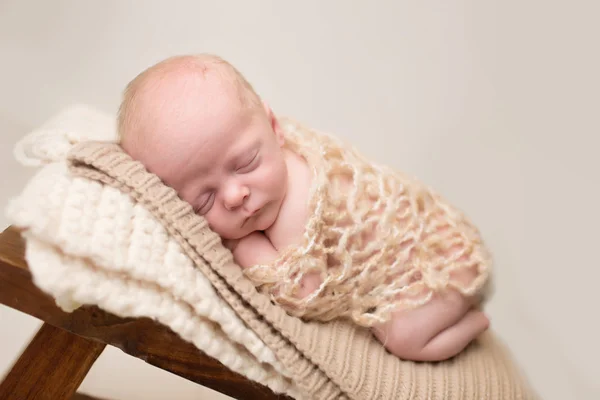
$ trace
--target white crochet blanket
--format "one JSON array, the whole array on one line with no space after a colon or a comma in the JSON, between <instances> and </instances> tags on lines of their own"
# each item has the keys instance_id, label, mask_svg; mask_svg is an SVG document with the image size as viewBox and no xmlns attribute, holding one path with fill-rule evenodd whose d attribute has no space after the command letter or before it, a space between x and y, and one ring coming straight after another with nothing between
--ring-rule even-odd
<instances>
[{"instance_id":1,"label":"white crochet blanket","mask_svg":"<svg viewBox=\"0 0 600 400\"><path fill-rule=\"evenodd\" d=\"M94 305L122 317L148 317L166 326L232 370L271 388L275 392L301 398L286 369L277 360L273 352L240 319L229 306L216 292L205 276L196 268L177 243L142 205L133 202L130 197L113 188L68 174L65 155L74 144L87 140L115 140L114 117L78 104L65 110L28 135L15 146L15 156L22 164L40 168L21 193L10 201L6 213L11 223L25 230L26 258L36 285L54 297L62 310L71 311L82 305Z\"/></svg>"}]
</instances>

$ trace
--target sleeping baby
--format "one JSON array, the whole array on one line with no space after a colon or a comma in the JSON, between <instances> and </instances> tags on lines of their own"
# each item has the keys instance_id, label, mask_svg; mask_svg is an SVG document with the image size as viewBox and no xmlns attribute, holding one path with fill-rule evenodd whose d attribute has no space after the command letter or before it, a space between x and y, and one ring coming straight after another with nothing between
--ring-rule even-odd
<instances>
[{"instance_id":1,"label":"sleeping baby","mask_svg":"<svg viewBox=\"0 0 600 400\"><path fill-rule=\"evenodd\" d=\"M121 147L171 187L203 217L231 251L235 261L258 289L291 314L307 320L324 321L344 317L370 330L389 352L405 360L436 361L447 359L459 353L489 326L489 320L480 309L484 287L488 279L491 261L477 230L464 215L424 184L395 170L369 161L355 149L334 136L310 129L295 121L278 117L233 66L217 56L202 54L173 57L162 61L144 71L127 85L119 111L118 126Z\"/></svg>"}]
</instances>

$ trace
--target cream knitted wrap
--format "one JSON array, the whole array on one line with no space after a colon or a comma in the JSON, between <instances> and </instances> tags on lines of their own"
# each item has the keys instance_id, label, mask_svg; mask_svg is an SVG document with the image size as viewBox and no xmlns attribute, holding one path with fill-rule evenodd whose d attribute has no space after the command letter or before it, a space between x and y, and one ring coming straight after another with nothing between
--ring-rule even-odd
<instances>
[{"instance_id":1,"label":"cream knitted wrap","mask_svg":"<svg viewBox=\"0 0 600 400\"><path fill-rule=\"evenodd\" d=\"M253 282L293 315L309 319L330 320L339 317L349 317L358 325L369 326L388 320L391 312L424 304L437 291L451 286L466 295L479 294L487 281L491 266L491 258L477 230L465 215L424 184L398 171L371 162L349 145L331 135L313 130L289 119L282 119L286 146L306 159L314 175L309 202L309 220L300 246L290 246L274 263L254 266L244 271ZM297 296L302 277L315 272L321 276L323 284L313 294L302 299Z\"/></svg>"}]
</instances>

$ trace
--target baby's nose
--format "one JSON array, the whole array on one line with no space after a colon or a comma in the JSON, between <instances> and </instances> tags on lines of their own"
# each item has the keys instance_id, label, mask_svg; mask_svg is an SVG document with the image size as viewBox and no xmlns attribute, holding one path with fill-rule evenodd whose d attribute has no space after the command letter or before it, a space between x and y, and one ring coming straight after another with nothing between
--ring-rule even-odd
<instances>
[{"instance_id":1,"label":"baby's nose","mask_svg":"<svg viewBox=\"0 0 600 400\"><path fill-rule=\"evenodd\" d=\"M231 210L241 206L249 195L249 190L246 186L238 185L231 185L225 198L226 208L229 210Z\"/></svg>"}]
</instances>

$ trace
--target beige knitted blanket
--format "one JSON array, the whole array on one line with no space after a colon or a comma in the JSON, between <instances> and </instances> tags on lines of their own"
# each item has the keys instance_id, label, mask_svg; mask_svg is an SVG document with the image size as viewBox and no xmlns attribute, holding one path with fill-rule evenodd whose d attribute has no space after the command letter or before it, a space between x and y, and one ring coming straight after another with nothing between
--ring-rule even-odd
<instances>
[{"instance_id":1,"label":"beige knitted blanket","mask_svg":"<svg viewBox=\"0 0 600 400\"><path fill-rule=\"evenodd\" d=\"M416 363L399 360L388 353L368 330L348 322L308 323L289 315L257 290L232 260L231 253L222 246L220 239L192 209L158 179L132 160L114 143L87 142L70 149L70 169L62 158L53 156L39 165L45 165L10 204L7 214L13 223L23 229L26 240L26 257L37 285L52 295L64 309L71 310L82 304L92 304L123 317L150 317L163 324L233 370L280 393L300 399L437 399L441 400L476 399L504 400L536 398L508 351L492 332L488 332L457 357L442 363Z\"/></svg>"},{"instance_id":2,"label":"beige knitted blanket","mask_svg":"<svg viewBox=\"0 0 600 400\"><path fill-rule=\"evenodd\" d=\"M328 133L317 131L289 118L279 120L284 133L286 147L305 158L312 172L312 184L308 201L309 216L301 243L283 250L279 258L271 263L249 267L244 272L257 286L291 314L311 320L329 321L335 318L346 317L359 325L369 327L388 320L392 312L424 305L436 291L453 288L468 296L481 295L489 277L492 261L478 230L463 213L422 182L399 171L370 161L348 143ZM304 275L317 273L323 283L310 295L300 299L298 295Z\"/></svg>"}]
</instances>

